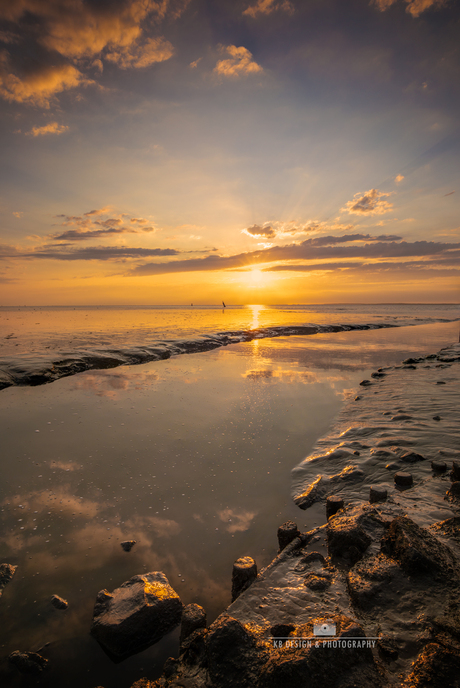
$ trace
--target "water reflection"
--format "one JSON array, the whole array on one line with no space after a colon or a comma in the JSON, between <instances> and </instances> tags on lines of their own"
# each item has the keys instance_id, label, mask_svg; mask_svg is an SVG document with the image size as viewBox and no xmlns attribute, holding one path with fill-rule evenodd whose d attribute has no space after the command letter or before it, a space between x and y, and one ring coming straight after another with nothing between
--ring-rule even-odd
<instances>
[{"instance_id":1,"label":"water reflection","mask_svg":"<svg viewBox=\"0 0 460 688\"><path fill-rule=\"evenodd\" d=\"M412 328L410 341L402 331L384 330L317 337L262 340L255 358L253 342L118 371L92 371L39 388L9 388L0 394L0 429L3 447L0 541L3 561L19 565L14 580L6 587L1 601L4 611L4 654L16 649L34 649L49 640L54 666L66 672L66 688L97 685L125 688L142 676L140 669L149 657L149 674L153 679L165 658L177 651L177 639L170 639L114 668L88 633L95 597L100 588L114 589L134 575L156 569L164 572L184 603L196 602L204 606L211 621L230 601L232 561L243 555L253 556L262 568L277 552L276 529L283 522L292 518L302 530L313 526L311 513L300 512L290 500L291 468L307 455L317 438L326 432L341 406L343 395L355 389L359 381L382 362L395 362L424 348L427 341L437 348L449 342L450 330L443 326L435 332ZM53 593L68 599L69 609L63 617L48 601ZM15 686L16 678L1 665L0 684ZM59 688L63 683L63 674L54 674L50 671L47 688ZM137 540L130 553L123 552L120 541ZM264 316L254 310L252 323Z\"/></svg>"}]
</instances>

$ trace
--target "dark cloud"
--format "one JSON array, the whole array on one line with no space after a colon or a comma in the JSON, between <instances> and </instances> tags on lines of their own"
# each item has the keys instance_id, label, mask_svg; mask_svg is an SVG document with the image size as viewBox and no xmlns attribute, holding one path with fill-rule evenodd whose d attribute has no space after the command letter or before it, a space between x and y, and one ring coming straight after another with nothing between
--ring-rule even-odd
<instances>
[{"instance_id":1,"label":"dark cloud","mask_svg":"<svg viewBox=\"0 0 460 688\"><path fill-rule=\"evenodd\" d=\"M138 266L131 271L131 275L148 275L195 271L213 271L248 267L255 264L284 261L363 258L377 259L382 258L394 258L424 256L432 256L459 248L460 244L452 244L422 241L408 242L402 241L398 243L377 241L361 245L347 246L313 246L310 239L298 244L290 245L281 247L277 246L257 251L228 256L219 256L215 255L202 258L181 260L159 263L148 263Z\"/></svg>"},{"instance_id":2,"label":"dark cloud","mask_svg":"<svg viewBox=\"0 0 460 688\"><path fill-rule=\"evenodd\" d=\"M0 247L0 257L9 258L48 259L65 261L88 260L98 260L102 261L113 260L119 260L129 258L143 258L157 256L172 256L179 255L181 252L174 249L114 247L112 246L102 246L79 248L75 248L71 245L58 245L46 247L41 247L31 251L21 251L14 247L8 247L4 246Z\"/></svg>"},{"instance_id":3,"label":"dark cloud","mask_svg":"<svg viewBox=\"0 0 460 688\"><path fill-rule=\"evenodd\" d=\"M92 230L69 230L60 234L52 235L53 240L80 241L103 238L106 236L110 236L124 234L138 234L144 232L151 232L155 231L153 227L148 227L137 229L130 227L123 227Z\"/></svg>"},{"instance_id":4,"label":"dark cloud","mask_svg":"<svg viewBox=\"0 0 460 688\"><path fill-rule=\"evenodd\" d=\"M347 202L341 210L353 214L363 214L368 215L383 214L392 210L392 204L387 201L383 200L383 198L390 195L390 193L384 192L380 192L376 189L372 189L363 193L357 193L352 200Z\"/></svg>"},{"instance_id":5,"label":"dark cloud","mask_svg":"<svg viewBox=\"0 0 460 688\"><path fill-rule=\"evenodd\" d=\"M104 218L104 215L110 214L110 208L106 207L98 210L93 210L85 213L81 216L73 216L61 214L55 217L63 218L62 227L76 227L76 229L70 229L63 232L50 235L48 238L54 241L83 241L108 237L124 234L138 234L155 232L155 229L146 218L133 218L129 219L130 227L124 224L130 216L124 213L113 216Z\"/></svg>"},{"instance_id":6,"label":"dark cloud","mask_svg":"<svg viewBox=\"0 0 460 688\"><path fill-rule=\"evenodd\" d=\"M120 69L143 68L169 59L174 53L173 45L161 35L147 36L144 29L154 30L165 18L177 19L191 0L120 0L112 2L101 2L93 0L3 0L0 4L0 19L4 24L4 44L9 46L0 54L0 96L11 102L25 103L48 108L56 95L62 91L94 83L85 73L88 69L102 71L104 61L116 64Z\"/></svg>"},{"instance_id":7,"label":"dark cloud","mask_svg":"<svg viewBox=\"0 0 460 688\"><path fill-rule=\"evenodd\" d=\"M253 226L246 228L242 231L248 235L258 237L273 238L276 234L275 230L269 225L264 225L262 226L254 224Z\"/></svg>"}]
</instances>

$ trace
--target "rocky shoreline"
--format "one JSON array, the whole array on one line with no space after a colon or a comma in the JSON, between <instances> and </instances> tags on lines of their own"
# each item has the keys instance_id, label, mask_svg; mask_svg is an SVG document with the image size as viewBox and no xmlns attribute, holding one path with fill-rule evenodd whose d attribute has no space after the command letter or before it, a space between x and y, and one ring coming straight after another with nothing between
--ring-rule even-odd
<instances>
[{"instance_id":1,"label":"rocky shoreline","mask_svg":"<svg viewBox=\"0 0 460 688\"><path fill-rule=\"evenodd\" d=\"M456 415L460 377L460 344L438 353L375 373L352 403L345 408L328 437L318 442L313 453L293 473L293 495L301 509L334 497L339 507L324 525L301 535L292 523L281 530L291 530L294 538L209 628L189 628L182 636L180 658L167 661L162 677L156 680L142 679L131 688L225 688L233 686L259 688L305 688L344 688L373 686L410 688L460 686L460 521L459 480L460 474L459 427ZM407 485L399 485L394 475L403 472L412 476Z\"/></svg>"}]
</instances>

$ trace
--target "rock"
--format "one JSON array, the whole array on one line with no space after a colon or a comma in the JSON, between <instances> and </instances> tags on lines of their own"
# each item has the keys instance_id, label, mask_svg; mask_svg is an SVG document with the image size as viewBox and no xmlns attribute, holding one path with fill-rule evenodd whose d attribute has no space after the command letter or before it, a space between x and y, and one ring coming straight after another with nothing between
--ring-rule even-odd
<instances>
[{"instance_id":1,"label":"rock","mask_svg":"<svg viewBox=\"0 0 460 688\"><path fill-rule=\"evenodd\" d=\"M413 478L410 473L402 472L397 472L394 476L394 481L397 486L402 487L411 487L413 484Z\"/></svg>"},{"instance_id":2,"label":"rock","mask_svg":"<svg viewBox=\"0 0 460 688\"><path fill-rule=\"evenodd\" d=\"M373 384L370 380L364 379L366 380L363 380L359 383L361 387L362 386L369 386Z\"/></svg>"},{"instance_id":3,"label":"rock","mask_svg":"<svg viewBox=\"0 0 460 688\"><path fill-rule=\"evenodd\" d=\"M425 457L417 453L410 451L409 451L405 453L399 458L406 463L416 463L416 462L425 460Z\"/></svg>"},{"instance_id":4,"label":"rock","mask_svg":"<svg viewBox=\"0 0 460 688\"><path fill-rule=\"evenodd\" d=\"M69 605L67 601L61 597L57 595L53 595L51 598L51 602L52 604L56 609L63 610L67 609Z\"/></svg>"},{"instance_id":5,"label":"rock","mask_svg":"<svg viewBox=\"0 0 460 688\"><path fill-rule=\"evenodd\" d=\"M353 686L381 688L383 682L373 657L370 643L368 648L363 629L354 621L344 616L337 615L332 619L315 619L313 623L297 626L296 635L302 638L311 638L313 634L313 625L323 625L331 622L337 628L336 635L333 639L327 638L318 638L319 642L305 643L291 648L289 644L272 653L270 658L263 668L257 685L261 688L336 688L343 686L349 688ZM353 638L349 648L347 638Z\"/></svg>"},{"instance_id":6,"label":"rock","mask_svg":"<svg viewBox=\"0 0 460 688\"><path fill-rule=\"evenodd\" d=\"M371 538L369 536L359 524L355 518L342 516L335 516L328 521L327 528L327 538L329 554L333 557L339 557L347 560L352 564L356 563L361 557L371 542Z\"/></svg>"},{"instance_id":7,"label":"rock","mask_svg":"<svg viewBox=\"0 0 460 688\"><path fill-rule=\"evenodd\" d=\"M377 647L380 655L384 660L389 661L396 661L399 655L398 648L397 644L395 640L389 637L384 636L380 636L377 641Z\"/></svg>"},{"instance_id":8,"label":"rock","mask_svg":"<svg viewBox=\"0 0 460 688\"><path fill-rule=\"evenodd\" d=\"M452 497L457 499L460 498L460 481L456 481L452 483L450 488L447 493L448 496Z\"/></svg>"},{"instance_id":9,"label":"rock","mask_svg":"<svg viewBox=\"0 0 460 688\"><path fill-rule=\"evenodd\" d=\"M232 578L232 601L235 601L240 594L250 586L253 581L257 578L257 566L255 560L248 556L237 559L233 565Z\"/></svg>"},{"instance_id":10,"label":"rock","mask_svg":"<svg viewBox=\"0 0 460 688\"><path fill-rule=\"evenodd\" d=\"M182 646L185 639L198 629L206 628L207 619L205 610L199 604L191 603L184 607L182 613L181 625L180 644Z\"/></svg>"},{"instance_id":11,"label":"rock","mask_svg":"<svg viewBox=\"0 0 460 688\"><path fill-rule=\"evenodd\" d=\"M412 670L405 681L402 685L403 688L423 688L426 686L432 688L444 688L448 687L457 688L460 684L459 678L460 674L460 653L458 647L441 645L437 643L430 643L423 648L412 667Z\"/></svg>"},{"instance_id":12,"label":"rock","mask_svg":"<svg viewBox=\"0 0 460 688\"><path fill-rule=\"evenodd\" d=\"M336 496L328 496L326 503L326 515L327 519L328 519L335 514L344 507L344 501L342 497Z\"/></svg>"},{"instance_id":13,"label":"rock","mask_svg":"<svg viewBox=\"0 0 460 688\"><path fill-rule=\"evenodd\" d=\"M281 624L276 624L270 628L270 632L273 638L285 638L289 636L295 629L295 625L291 623L286 624L280 623Z\"/></svg>"},{"instance_id":14,"label":"rock","mask_svg":"<svg viewBox=\"0 0 460 688\"><path fill-rule=\"evenodd\" d=\"M387 497L387 490L383 488L379 487L375 487L371 486L369 496L369 502L374 503L384 501L386 501Z\"/></svg>"},{"instance_id":15,"label":"rock","mask_svg":"<svg viewBox=\"0 0 460 688\"><path fill-rule=\"evenodd\" d=\"M0 566L0 598L2 595L2 591L9 581L10 582L14 575L17 568L17 566L6 563L2 563Z\"/></svg>"},{"instance_id":16,"label":"rock","mask_svg":"<svg viewBox=\"0 0 460 688\"><path fill-rule=\"evenodd\" d=\"M297 524L290 520L282 524L278 529L277 534L279 546L279 553L293 540L300 535L300 533L297 527Z\"/></svg>"},{"instance_id":17,"label":"rock","mask_svg":"<svg viewBox=\"0 0 460 688\"><path fill-rule=\"evenodd\" d=\"M320 592L326 590L331 584L331 574L325 573L315 572L311 572L306 576L305 580L305 584L309 589Z\"/></svg>"},{"instance_id":18,"label":"rock","mask_svg":"<svg viewBox=\"0 0 460 688\"><path fill-rule=\"evenodd\" d=\"M460 479L460 462L456 461L453 461L452 468L452 469L450 473L450 477L453 482L455 481L459 481Z\"/></svg>"},{"instance_id":19,"label":"rock","mask_svg":"<svg viewBox=\"0 0 460 688\"><path fill-rule=\"evenodd\" d=\"M91 633L113 659L120 660L145 649L159 640L180 623L182 614L182 603L178 595L171 587L165 575L160 572L152 572L135 576L110 593L105 589L98 593L94 610Z\"/></svg>"},{"instance_id":20,"label":"rock","mask_svg":"<svg viewBox=\"0 0 460 688\"><path fill-rule=\"evenodd\" d=\"M136 541L134 540L130 540L122 542L120 544L122 548L125 552L130 552L133 547L136 543Z\"/></svg>"},{"instance_id":21,"label":"rock","mask_svg":"<svg viewBox=\"0 0 460 688\"><path fill-rule=\"evenodd\" d=\"M408 420L412 419L412 416L407 414L400 414L393 416L391 419L391 421L397 421Z\"/></svg>"},{"instance_id":22,"label":"rock","mask_svg":"<svg viewBox=\"0 0 460 688\"><path fill-rule=\"evenodd\" d=\"M390 523L388 530L381 540L381 551L388 556L396 560L408 575L439 574L450 576L457 568L457 562L450 548L432 535L429 531L419 526L406 516L399 516Z\"/></svg>"},{"instance_id":23,"label":"rock","mask_svg":"<svg viewBox=\"0 0 460 688\"><path fill-rule=\"evenodd\" d=\"M441 416L437 415L435 416L433 416L433 420L438 421L442 420L441 419Z\"/></svg>"},{"instance_id":24,"label":"rock","mask_svg":"<svg viewBox=\"0 0 460 688\"><path fill-rule=\"evenodd\" d=\"M431 467L434 472L438 472L441 473L446 471L447 470L447 466L445 462L443 461L434 460L432 461L431 462Z\"/></svg>"},{"instance_id":25,"label":"rock","mask_svg":"<svg viewBox=\"0 0 460 688\"><path fill-rule=\"evenodd\" d=\"M36 675L41 673L48 663L48 660L36 653L32 652L22 652L17 650L8 655L8 661L15 665L20 672L26 674L34 674Z\"/></svg>"},{"instance_id":26,"label":"rock","mask_svg":"<svg viewBox=\"0 0 460 688\"><path fill-rule=\"evenodd\" d=\"M263 645L258 643L250 631L241 623L232 617L221 615L210 627L206 646L208 670L211 685L221 688L251 688L258 685L260 673L269 656L269 650Z\"/></svg>"}]
</instances>

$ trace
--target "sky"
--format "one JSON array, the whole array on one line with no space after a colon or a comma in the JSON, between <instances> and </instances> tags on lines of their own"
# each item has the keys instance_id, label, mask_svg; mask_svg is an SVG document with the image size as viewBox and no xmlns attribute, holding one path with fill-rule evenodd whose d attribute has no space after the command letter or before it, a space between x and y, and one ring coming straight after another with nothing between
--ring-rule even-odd
<instances>
[{"instance_id":1,"label":"sky","mask_svg":"<svg viewBox=\"0 0 460 688\"><path fill-rule=\"evenodd\" d=\"M0 294L0 305L190 304L247 303L460 302L460 3L456 0L13 0L0 0Z\"/></svg>"}]
</instances>

